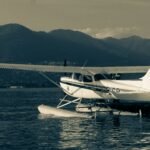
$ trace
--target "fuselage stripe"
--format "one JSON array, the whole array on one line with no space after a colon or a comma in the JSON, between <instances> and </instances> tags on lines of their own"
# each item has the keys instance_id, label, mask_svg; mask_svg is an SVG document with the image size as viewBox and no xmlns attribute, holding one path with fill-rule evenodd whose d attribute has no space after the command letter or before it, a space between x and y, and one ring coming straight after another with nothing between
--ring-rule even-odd
<instances>
[{"instance_id":1,"label":"fuselage stripe","mask_svg":"<svg viewBox=\"0 0 150 150\"><path fill-rule=\"evenodd\" d=\"M104 93L108 93L109 91L110 90L106 87L98 86L94 86L86 84L85 83L81 84L73 82L69 83L71 82L67 82L61 81L61 83L66 84L71 86L75 86L75 87L87 89L95 91L103 92Z\"/></svg>"}]
</instances>

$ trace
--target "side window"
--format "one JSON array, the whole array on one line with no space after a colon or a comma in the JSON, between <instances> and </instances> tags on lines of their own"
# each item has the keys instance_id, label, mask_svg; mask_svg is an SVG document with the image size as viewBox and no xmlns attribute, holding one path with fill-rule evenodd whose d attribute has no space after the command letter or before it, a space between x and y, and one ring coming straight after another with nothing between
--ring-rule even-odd
<instances>
[{"instance_id":1,"label":"side window","mask_svg":"<svg viewBox=\"0 0 150 150\"><path fill-rule=\"evenodd\" d=\"M98 81L102 79L105 79L104 76L103 76L100 74L96 74L94 77L95 81Z\"/></svg>"},{"instance_id":2,"label":"side window","mask_svg":"<svg viewBox=\"0 0 150 150\"><path fill-rule=\"evenodd\" d=\"M88 75L84 76L83 77L83 81L86 82L92 82L92 77Z\"/></svg>"}]
</instances>

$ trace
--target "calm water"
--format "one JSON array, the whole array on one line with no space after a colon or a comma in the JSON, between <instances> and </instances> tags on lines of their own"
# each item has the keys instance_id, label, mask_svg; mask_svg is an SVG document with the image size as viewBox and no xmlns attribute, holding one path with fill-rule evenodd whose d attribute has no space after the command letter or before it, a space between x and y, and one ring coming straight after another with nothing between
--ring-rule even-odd
<instances>
[{"instance_id":1,"label":"calm water","mask_svg":"<svg viewBox=\"0 0 150 150\"><path fill-rule=\"evenodd\" d=\"M8 90L0 90L0 150L39 150L62 149L76 149L105 150L103 149L110 150L150 150L150 118L146 117L141 118L133 116L123 116L117 117L110 115L102 116L95 121L90 119L68 118L48 118L39 114L37 110L37 106L41 104L46 104L55 106L58 102L59 97L63 96L62 92L52 89L24 89L16 90L14 89Z\"/></svg>"}]
</instances>

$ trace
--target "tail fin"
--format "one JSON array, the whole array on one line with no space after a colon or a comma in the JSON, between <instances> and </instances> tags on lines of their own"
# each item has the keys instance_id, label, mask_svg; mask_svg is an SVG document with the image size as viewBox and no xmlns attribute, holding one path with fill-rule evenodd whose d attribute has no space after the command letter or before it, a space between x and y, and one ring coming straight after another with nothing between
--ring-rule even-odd
<instances>
[{"instance_id":1,"label":"tail fin","mask_svg":"<svg viewBox=\"0 0 150 150\"><path fill-rule=\"evenodd\" d=\"M150 68L145 75L140 79L144 80L150 80Z\"/></svg>"},{"instance_id":2,"label":"tail fin","mask_svg":"<svg viewBox=\"0 0 150 150\"><path fill-rule=\"evenodd\" d=\"M142 88L149 89L150 89L150 68L145 75L141 78L143 81Z\"/></svg>"}]
</instances>

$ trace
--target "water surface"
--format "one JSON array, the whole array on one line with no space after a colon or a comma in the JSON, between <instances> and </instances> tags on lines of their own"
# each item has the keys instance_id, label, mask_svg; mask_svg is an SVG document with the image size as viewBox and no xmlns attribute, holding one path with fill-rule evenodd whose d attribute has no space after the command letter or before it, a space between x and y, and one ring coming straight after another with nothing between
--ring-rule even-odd
<instances>
[{"instance_id":1,"label":"water surface","mask_svg":"<svg viewBox=\"0 0 150 150\"><path fill-rule=\"evenodd\" d=\"M123 150L121 149L130 150L146 150L150 149L150 118L146 117L140 118L136 116L123 116L103 115L99 117L96 121L91 119L71 118L63 118L47 117L38 113L37 106L43 104L54 106L56 106L59 98L64 95L58 90L54 89L1 89L0 92L0 150L24 150L31 149L36 150L67 149L76 149L109 150Z\"/></svg>"}]
</instances>

